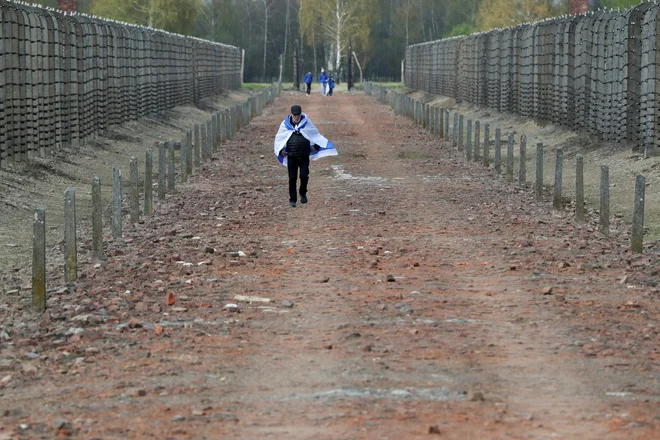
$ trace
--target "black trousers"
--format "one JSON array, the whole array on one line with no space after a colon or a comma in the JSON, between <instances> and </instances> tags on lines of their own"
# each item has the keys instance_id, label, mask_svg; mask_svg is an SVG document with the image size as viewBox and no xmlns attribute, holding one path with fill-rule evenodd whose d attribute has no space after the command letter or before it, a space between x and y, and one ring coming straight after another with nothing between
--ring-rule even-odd
<instances>
[{"instance_id":1,"label":"black trousers","mask_svg":"<svg viewBox=\"0 0 660 440\"><path fill-rule=\"evenodd\" d=\"M300 183L299 193L303 196L306 195L309 176L309 166L310 160L309 156L296 157L292 156L288 156L288 162L289 188L290 202L297 202L297 185L298 173L299 171Z\"/></svg>"},{"instance_id":2,"label":"black trousers","mask_svg":"<svg viewBox=\"0 0 660 440\"><path fill-rule=\"evenodd\" d=\"M306 94L310 94L311 92L311 83L306 83Z\"/></svg>"}]
</instances>

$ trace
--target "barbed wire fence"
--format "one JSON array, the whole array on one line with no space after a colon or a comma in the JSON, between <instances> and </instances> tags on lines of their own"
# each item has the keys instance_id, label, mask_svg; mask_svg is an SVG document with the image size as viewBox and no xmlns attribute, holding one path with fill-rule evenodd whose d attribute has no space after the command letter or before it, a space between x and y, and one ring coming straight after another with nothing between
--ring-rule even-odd
<instances>
[{"instance_id":1,"label":"barbed wire fence","mask_svg":"<svg viewBox=\"0 0 660 440\"><path fill-rule=\"evenodd\" d=\"M222 91L241 88L241 53L236 47L168 33L164 31L81 15L68 15L54 10L0 0L0 127L0 168L14 161L47 156L51 149L80 146L89 138L112 126L179 105L200 103L201 99L218 94Z\"/></svg>"},{"instance_id":2,"label":"barbed wire fence","mask_svg":"<svg viewBox=\"0 0 660 440\"><path fill-rule=\"evenodd\" d=\"M527 117L547 121L576 130L582 130L603 140L621 142L650 156L659 153L660 93L658 48L659 6L654 3L645 3L624 12L600 12L551 19L512 28L412 45L407 48L405 58L405 86L432 94L453 97L458 103L465 102Z\"/></svg>"}]
</instances>

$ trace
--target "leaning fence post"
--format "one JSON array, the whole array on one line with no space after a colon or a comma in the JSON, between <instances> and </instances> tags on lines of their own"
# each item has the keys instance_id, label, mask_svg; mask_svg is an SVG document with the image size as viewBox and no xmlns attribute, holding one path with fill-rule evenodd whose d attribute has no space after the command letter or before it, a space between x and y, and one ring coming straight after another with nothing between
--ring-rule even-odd
<instances>
[{"instance_id":1,"label":"leaning fence post","mask_svg":"<svg viewBox=\"0 0 660 440\"><path fill-rule=\"evenodd\" d=\"M609 206L610 202L609 187L609 169L608 165L602 163L601 168L600 191L600 219L599 230L603 235L609 236Z\"/></svg>"},{"instance_id":2,"label":"leaning fence post","mask_svg":"<svg viewBox=\"0 0 660 440\"><path fill-rule=\"evenodd\" d=\"M581 224L585 222L584 201L584 172L583 157L580 153L576 157L576 207L575 218L576 222Z\"/></svg>"},{"instance_id":3,"label":"leaning fence post","mask_svg":"<svg viewBox=\"0 0 660 440\"><path fill-rule=\"evenodd\" d=\"M645 177L640 174L636 176L634 198L634 208L632 222L631 251L637 253L641 253L643 249L644 219L644 209L645 187Z\"/></svg>"},{"instance_id":4,"label":"leaning fence post","mask_svg":"<svg viewBox=\"0 0 660 440\"><path fill-rule=\"evenodd\" d=\"M130 158L130 219L131 223L135 223L139 222L140 211L139 206L139 186L138 165L137 160L133 155Z\"/></svg>"},{"instance_id":5,"label":"leaning fence post","mask_svg":"<svg viewBox=\"0 0 660 440\"><path fill-rule=\"evenodd\" d=\"M498 175L501 174L501 129L496 127L495 134L495 148L494 167L495 171Z\"/></svg>"},{"instance_id":6,"label":"leaning fence post","mask_svg":"<svg viewBox=\"0 0 660 440\"><path fill-rule=\"evenodd\" d=\"M535 197L537 201L541 201L543 198L543 143L537 143L536 164L536 176L535 193Z\"/></svg>"},{"instance_id":7,"label":"leaning fence post","mask_svg":"<svg viewBox=\"0 0 660 440\"><path fill-rule=\"evenodd\" d=\"M68 187L65 193L64 216L64 280L66 284L74 283L77 279L77 254L76 231L76 216L75 193L75 188Z\"/></svg>"},{"instance_id":8,"label":"leaning fence post","mask_svg":"<svg viewBox=\"0 0 660 440\"><path fill-rule=\"evenodd\" d=\"M526 185L526 135L521 135L520 147L519 162L519 166L518 181L519 185Z\"/></svg>"},{"instance_id":9,"label":"leaning fence post","mask_svg":"<svg viewBox=\"0 0 660 440\"><path fill-rule=\"evenodd\" d=\"M553 201L553 206L556 210L560 210L562 206L562 188L563 166L563 149L559 146L556 151L555 176L554 188Z\"/></svg>"},{"instance_id":10,"label":"leaning fence post","mask_svg":"<svg viewBox=\"0 0 660 440\"><path fill-rule=\"evenodd\" d=\"M467 120L467 124L466 145L466 157L469 162L472 158L472 120Z\"/></svg>"},{"instance_id":11,"label":"leaning fence post","mask_svg":"<svg viewBox=\"0 0 660 440\"><path fill-rule=\"evenodd\" d=\"M33 251L32 274L32 303L34 308L41 311L45 310L46 306L46 260L45 237L45 209L38 209L34 215L33 220Z\"/></svg>"},{"instance_id":12,"label":"leaning fence post","mask_svg":"<svg viewBox=\"0 0 660 440\"><path fill-rule=\"evenodd\" d=\"M201 155L205 161L205 152L203 148L200 148L203 144L202 138L200 130L200 124L194 124L193 133L194 157L194 166L198 168L200 165L200 161L199 156Z\"/></svg>"},{"instance_id":13,"label":"leaning fence post","mask_svg":"<svg viewBox=\"0 0 660 440\"><path fill-rule=\"evenodd\" d=\"M152 176L153 168L153 153L151 149L147 149L146 152L145 168L144 185L144 214L147 215L151 214L153 211L153 180Z\"/></svg>"},{"instance_id":14,"label":"leaning fence post","mask_svg":"<svg viewBox=\"0 0 660 440\"><path fill-rule=\"evenodd\" d=\"M120 239L122 236L122 231L123 227L122 222L122 205L121 182L121 172L118 168L113 168L113 193L112 216L112 234L114 239Z\"/></svg>"},{"instance_id":15,"label":"leaning fence post","mask_svg":"<svg viewBox=\"0 0 660 440\"><path fill-rule=\"evenodd\" d=\"M513 133L509 131L507 141L507 148L506 171L507 181L513 181L514 155L514 140Z\"/></svg>"},{"instance_id":16,"label":"leaning fence post","mask_svg":"<svg viewBox=\"0 0 660 440\"><path fill-rule=\"evenodd\" d=\"M489 123L485 123L487 124L484 124L484 135L483 158L483 166L488 167L489 167L490 151L489 127Z\"/></svg>"}]
</instances>

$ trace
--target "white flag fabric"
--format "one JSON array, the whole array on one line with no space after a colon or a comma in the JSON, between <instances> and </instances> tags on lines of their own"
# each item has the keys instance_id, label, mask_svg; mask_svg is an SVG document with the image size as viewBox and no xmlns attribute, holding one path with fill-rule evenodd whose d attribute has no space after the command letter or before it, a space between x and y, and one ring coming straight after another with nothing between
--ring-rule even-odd
<instances>
[{"instance_id":1,"label":"white flag fabric","mask_svg":"<svg viewBox=\"0 0 660 440\"><path fill-rule=\"evenodd\" d=\"M274 153L282 165L287 166L287 156L282 157L279 153L283 148L286 152L286 144L291 135L296 131L300 132L311 144L321 148L317 151L311 151L310 156L310 160L316 160L322 157L339 155L333 143L319 133L319 131L305 113L302 113L301 121L295 129L290 122L290 115L286 117L280 126L278 132L275 137L274 146Z\"/></svg>"}]
</instances>

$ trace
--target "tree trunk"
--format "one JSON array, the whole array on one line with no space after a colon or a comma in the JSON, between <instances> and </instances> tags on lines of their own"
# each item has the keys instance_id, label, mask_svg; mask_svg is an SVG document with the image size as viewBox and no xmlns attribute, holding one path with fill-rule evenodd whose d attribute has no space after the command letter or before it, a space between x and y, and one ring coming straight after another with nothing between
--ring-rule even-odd
<instances>
[{"instance_id":1,"label":"tree trunk","mask_svg":"<svg viewBox=\"0 0 660 440\"><path fill-rule=\"evenodd\" d=\"M288 36L289 32L290 14L290 0L286 0L286 4L285 25L285 30L284 41L283 54L284 60L286 60L287 54ZM280 80L281 82L281 77Z\"/></svg>"},{"instance_id":2,"label":"tree trunk","mask_svg":"<svg viewBox=\"0 0 660 440\"><path fill-rule=\"evenodd\" d=\"M266 81L266 72L267 50L267 43L268 21L268 6L266 0L262 0L264 7L264 29L263 52L262 78L265 83Z\"/></svg>"},{"instance_id":3,"label":"tree trunk","mask_svg":"<svg viewBox=\"0 0 660 440\"><path fill-rule=\"evenodd\" d=\"M339 72L341 65L341 16L339 8L339 1L337 1L336 6L336 29L335 40L336 50L334 68L334 72Z\"/></svg>"}]
</instances>

